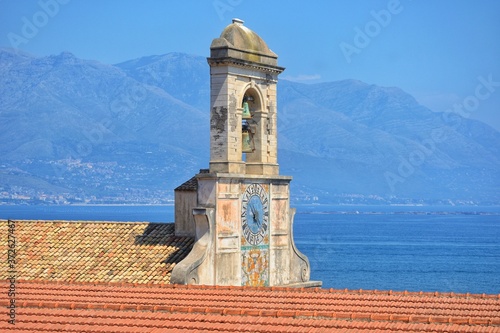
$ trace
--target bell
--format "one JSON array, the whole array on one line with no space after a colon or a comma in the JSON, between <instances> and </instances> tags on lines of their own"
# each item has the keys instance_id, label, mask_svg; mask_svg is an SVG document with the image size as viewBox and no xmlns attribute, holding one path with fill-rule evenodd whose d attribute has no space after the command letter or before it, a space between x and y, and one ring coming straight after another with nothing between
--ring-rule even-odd
<instances>
[{"instance_id":1,"label":"bell","mask_svg":"<svg viewBox=\"0 0 500 333\"><path fill-rule=\"evenodd\" d=\"M245 153L251 153L255 150L252 136L250 132L246 130L245 129L242 133L242 152Z\"/></svg>"},{"instance_id":2,"label":"bell","mask_svg":"<svg viewBox=\"0 0 500 333\"><path fill-rule=\"evenodd\" d=\"M243 102L243 108L242 119L251 119L252 117L249 108L248 102L244 101L246 102Z\"/></svg>"}]
</instances>

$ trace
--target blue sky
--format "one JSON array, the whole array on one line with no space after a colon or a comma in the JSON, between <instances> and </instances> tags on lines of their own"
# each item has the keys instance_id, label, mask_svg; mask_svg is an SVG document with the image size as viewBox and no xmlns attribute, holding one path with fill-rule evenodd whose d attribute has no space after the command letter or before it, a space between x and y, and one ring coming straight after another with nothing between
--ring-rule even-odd
<instances>
[{"instance_id":1,"label":"blue sky","mask_svg":"<svg viewBox=\"0 0 500 333\"><path fill-rule=\"evenodd\" d=\"M15 47L38 56L48 55L68 51L81 58L92 59L111 64L143 56L179 52L208 56L210 43L234 17L243 18L246 26L258 33L279 56L279 64L287 69L280 77L305 83L312 83L345 79L357 79L371 84L399 87L415 96L421 103L436 111L461 110L464 116L481 120L500 130L500 1L492 0L379 0L319 0L315 1L223 0L189 0L179 1L141 0L0 0L0 47Z\"/></svg>"}]
</instances>

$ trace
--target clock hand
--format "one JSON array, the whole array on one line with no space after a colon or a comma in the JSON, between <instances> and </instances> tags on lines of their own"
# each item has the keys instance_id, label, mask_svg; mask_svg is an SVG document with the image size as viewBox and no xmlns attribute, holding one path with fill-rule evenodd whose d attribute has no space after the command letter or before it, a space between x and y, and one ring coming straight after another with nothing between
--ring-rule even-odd
<instances>
[{"instance_id":1,"label":"clock hand","mask_svg":"<svg viewBox=\"0 0 500 333\"><path fill-rule=\"evenodd\" d=\"M256 218L257 212L254 206L252 205L250 205L251 210L254 222L256 221Z\"/></svg>"}]
</instances>

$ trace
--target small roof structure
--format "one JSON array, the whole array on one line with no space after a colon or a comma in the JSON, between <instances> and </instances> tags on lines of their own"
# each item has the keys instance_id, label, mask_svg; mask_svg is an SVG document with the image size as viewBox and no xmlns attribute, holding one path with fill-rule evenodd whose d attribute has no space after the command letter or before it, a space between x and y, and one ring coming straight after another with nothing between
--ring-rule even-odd
<instances>
[{"instance_id":1,"label":"small roof structure","mask_svg":"<svg viewBox=\"0 0 500 333\"><path fill-rule=\"evenodd\" d=\"M185 182L174 189L174 191L197 191L198 187L198 181L196 177L194 176Z\"/></svg>"}]
</instances>

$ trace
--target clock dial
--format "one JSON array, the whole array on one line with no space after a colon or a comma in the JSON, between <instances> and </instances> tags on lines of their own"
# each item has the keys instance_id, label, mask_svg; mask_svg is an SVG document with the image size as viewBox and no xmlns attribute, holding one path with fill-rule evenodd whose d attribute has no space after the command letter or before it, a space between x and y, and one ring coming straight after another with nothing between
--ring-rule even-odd
<instances>
[{"instance_id":1,"label":"clock dial","mask_svg":"<svg viewBox=\"0 0 500 333\"><path fill-rule=\"evenodd\" d=\"M268 196L264 188L259 184L251 184L246 189L242 197L242 223L243 235L248 243L252 245L259 245L267 234L268 228L269 213Z\"/></svg>"},{"instance_id":2,"label":"clock dial","mask_svg":"<svg viewBox=\"0 0 500 333\"><path fill-rule=\"evenodd\" d=\"M247 206L247 219L250 230L254 233L257 233L259 229L262 224L263 216L263 210L262 203L259 197L254 195L250 199Z\"/></svg>"}]
</instances>

